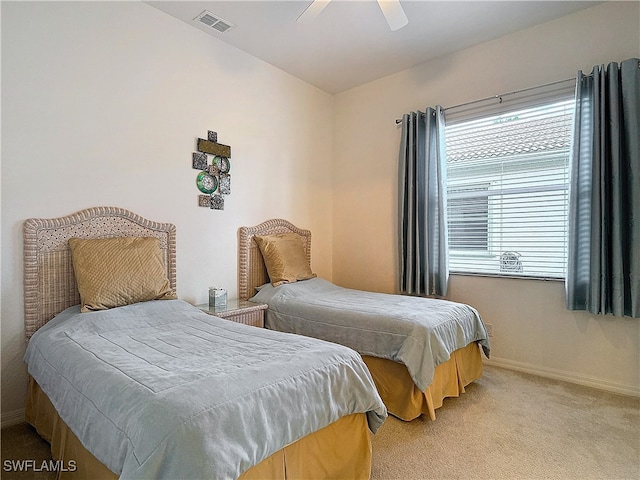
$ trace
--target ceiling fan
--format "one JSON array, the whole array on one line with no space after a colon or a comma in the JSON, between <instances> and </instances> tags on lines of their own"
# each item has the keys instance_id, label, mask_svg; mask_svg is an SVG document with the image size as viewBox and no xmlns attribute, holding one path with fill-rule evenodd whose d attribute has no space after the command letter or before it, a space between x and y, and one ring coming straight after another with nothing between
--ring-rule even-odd
<instances>
[{"instance_id":1,"label":"ceiling fan","mask_svg":"<svg viewBox=\"0 0 640 480\"><path fill-rule=\"evenodd\" d=\"M377 0L379 6L389 26L392 31L398 30L408 24L408 20L399 0ZM313 0L313 1L298 18L297 21L302 23L306 23L310 21L323 11L332 0Z\"/></svg>"}]
</instances>

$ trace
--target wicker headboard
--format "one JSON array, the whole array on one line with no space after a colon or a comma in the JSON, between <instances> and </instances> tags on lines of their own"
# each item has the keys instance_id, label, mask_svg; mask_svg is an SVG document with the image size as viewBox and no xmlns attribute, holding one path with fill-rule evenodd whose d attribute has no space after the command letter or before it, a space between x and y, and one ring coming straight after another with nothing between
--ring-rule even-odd
<instances>
[{"instance_id":1,"label":"wicker headboard","mask_svg":"<svg viewBox=\"0 0 640 480\"><path fill-rule=\"evenodd\" d=\"M134 237L154 237L159 239L171 288L176 291L176 230L174 224L153 222L122 208L110 207L93 207L64 217L49 219L27 219L24 223L24 290L25 334L27 339L55 315L67 308L80 303L80 299L75 279L68 239L74 237L83 238Z\"/></svg>"},{"instance_id":2,"label":"wicker headboard","mask_svg":"<svg viewBox=\"0 0 640 480\"><path fill-rule=\"evenodd\" d=\"M238 251L238 263L239 267L238 278L238 290L240 300L246 300L256 294L255 287L268 283L269 279L262 255L253 237L257 235L268 235L282 233L294 233L300 235L309 263L311 259L311 232L297 227L284 219L271 219L253 227L243 227L239 228Z\"/></svg>"}]
</instances>

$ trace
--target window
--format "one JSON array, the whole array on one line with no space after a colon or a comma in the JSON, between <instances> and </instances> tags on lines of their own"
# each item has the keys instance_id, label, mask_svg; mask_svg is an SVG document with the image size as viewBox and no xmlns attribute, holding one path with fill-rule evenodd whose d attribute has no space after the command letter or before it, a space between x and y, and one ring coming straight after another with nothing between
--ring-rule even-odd
<instances>
[{"instance_id":1,"label":"window","mask_svg":"<svg viewBox=\"0 0 640 480\"><path fill-rule=\"evenodd\" d=\"M541 92L529 91L525 95L497 105L481 105L462 114L447 114L446 137L449 252L450 272L545 278L564 278L567 249L567 226L569 161L574 103L572 86L562 85Z\"/></svg>"}]
</instances>

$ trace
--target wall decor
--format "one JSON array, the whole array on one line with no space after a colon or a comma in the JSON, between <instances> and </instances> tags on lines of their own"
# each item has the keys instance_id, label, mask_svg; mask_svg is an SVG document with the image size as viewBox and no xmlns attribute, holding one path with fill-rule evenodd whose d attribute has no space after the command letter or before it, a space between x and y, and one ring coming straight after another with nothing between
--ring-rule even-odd
<instances>
[{"instance_id":1,"label":"wall decor","mask_svg":"<svg viewBox=\"0 0 640 480\"><path fill-rule=\"evenodd\" d=\"M207 194L211 194L217 189L218 183L217 178L204 171L203 171L198 174L196 181L197 186L199 190L203 193Z\"/></svg>"},{"instance_id":2,"label":"wall decor","mask_svg":"<svg viewBox=\"0 0 640 480\"><path fill-rule=\"evenodd\" d=\"M200 170L206 170L208 161L207 154L199 152L193 152L192 157L192 168Z\"/></svg>"},{"instance_id":3,"label":"wall decor","mask_svg":"<svg viewBox=\"0 0 640 480\"><path fill-rule=\"evenodd\" d=\"M226 145L215 142L210 142L210 141L199 138L197 144L197 151L208 153L214 155L219 155L227 157L231 157L231 147Z\"/></svg>"},{"instance_id":4,"label":"wall decor","mask_svg":"<svg viewBox=\"0 0 640 480\"><path fill-rule=\"evenodd\" d=\"M218 168L221 173L227 173L229 172L231 167L230 162L228 158L224 156L215 156L213 160L213 165L217 168Z\"/></svg>"},{"instance_id":5,"label":"wall decor","mask_svg":"<svg viewBox=\"0 0 640 480\"><path fill-rule=\"evenodd\" d=\"M217 142L218 138L217 132L210 130L207 133L207 139L197 138L197 152L192 152L192 168L200 171L196 178L196 185L201 194L198 195L198 206L218 210L224 210L224 197L221 195L229 195L231 192L231 177L229 173L231 167L231 163L229 159L231 155L231 147Z\"/></svg>"},{"instance_id":6,"label":"wall decor","mask_svg":"<svg viewBox=\"0 0 640 480\"><path fill-rule=\"evenodd\" d=\"M211 208L211 195L198 195L198 205L201 207Z\"/></svg>"},{"instance_id":7,"label":"wall decor","mask_svg":"<svg viewBox=\"0 0 640 480\"><path fill-rule=\"evenodd\" d=\"M212 209L223 210L224 208L224 198L222 195L216 194L211 196L211 203L210 208Z\"/></svg>"},{"instance_id":8,"label":"wall decor","mask_svg":"<svg viewBox=\"0 0 640 480\"><path fill-rule=\"evenodd\" d=\"M219 175L219 179L218 190L220 194L224 194L227 195L231 193L231 177L229 174L225 173L220 173Z\"/></svg>"}]
</instances>

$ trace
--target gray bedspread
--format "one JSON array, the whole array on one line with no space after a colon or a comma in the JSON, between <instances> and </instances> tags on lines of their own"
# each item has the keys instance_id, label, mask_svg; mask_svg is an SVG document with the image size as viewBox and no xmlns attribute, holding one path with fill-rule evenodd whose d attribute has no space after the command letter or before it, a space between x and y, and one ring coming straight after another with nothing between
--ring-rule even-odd
<instances>
[{"instance_id":1,"label":"gray bedspread","mask_svg":"<svg viewBox=\"0 0 640 480\"><path fill-rule=\"evenodd\" d=\"M415 384L423 391L430 385L436 366L447 361L453 351L476 341L481 345L486 356L491 353L487 332L478 312L468 305L449 301L409 296L368 292L340 287L324 279L316 278L274 287L268 283L250 300L267 304L266 326L271 329L314 337L350 347L362 354L391 360L405 364Z\"/></svg>"},{"instance_id":2,"label":"gray bedspread","mask_svg":"<svg viewBox=\"0 0 640 480\"><path fill-rule=\"evenodd\" d=\"M181 478L232 479L288 444L351 413L366 412L370 428L374 433L386 417L386 411L367 369L358 354L352 350L326 342L243 325L208 315L179 299L140 303L110 310L79 314L79 306L67 309L40 329L30 340L25 356L29 373L48 396L63 419L90 452L121 478Z\"/></svg>"}]
</instances>

